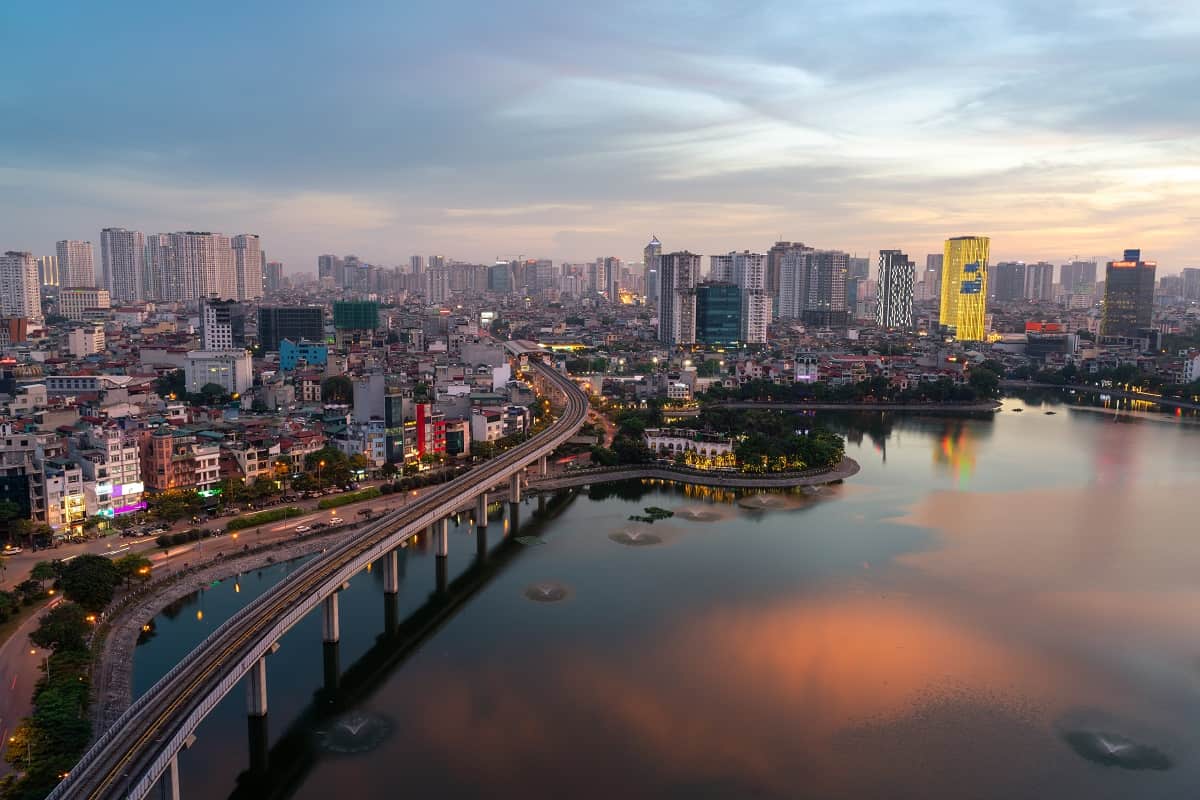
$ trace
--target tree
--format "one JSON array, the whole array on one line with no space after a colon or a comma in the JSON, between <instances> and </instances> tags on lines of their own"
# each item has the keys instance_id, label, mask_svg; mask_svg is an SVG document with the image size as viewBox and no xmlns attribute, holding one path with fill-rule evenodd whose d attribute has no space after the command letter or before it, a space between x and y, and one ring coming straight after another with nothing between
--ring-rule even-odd
<instances>
[{"instance_id":1,"label":"tree","mask_svg":"<svg viewBox=\"0 0 1200 800\"><path fill-rule=\"evenodd\" d=\"M60 573L53 562L45 561L38 561L32 568L30 574L30 578L39 582L40 586L44 589L45 581L53 579Z\"/></svg>"},{"instance_id":2,"label":"tree","mask_svg":"<svg viewBox=\"0 0 1200 800\"><path fill-rule=\"evenodd\" d=\"M389 461L382 466L380 471L383 477L389 479L393 478L400 471L394 463Z\"/></svg>"},{"instance_id":3,"label":"tree","mask_svg":"<svg viewBox=\"0 0 1200 800\"><path fill-rule=\"evenodd\" d=\"M331 405L350 405L353 401L353 384L349 377L338 375L327 378L321 383L322 402Z\"/></svg>"},{"instance_id":4,"label":"tree","mask_svg":"<svg viewBox=\"0 0 1200 800\"><path fill-rule=\"evenodd\" d=\"M200 394L204 403L211 406L219 405L225 402L229 399L229 395L224 387L219 384L213 383L207 383L201 387L199 394Z\"/></svg>"},{"instance_id":5,"label":"tree","mask_svg":"<svg viewBox=\"0 0 1200 800\"><path fill-rule=\"evenodd\" d=\"M976 366L971 369L968 379L968 384L980 397L994 397L998 392L1000 379L998 374L981 366Z\"/></svg>"},{"instance_id":6,"label":"tree","mask_svg":"<svg viewBox=\"0 0 1200 800\"><path fill-rule=\"evenodd\" d=\"M187 394L186 387L186 378L184 370L180 369L167 373L154 381L154 390L160 397L169 399L182 398Z\"/></svg>"},{"instance_id":7,"label":"tree","mask_svg":"<svg viewBox=\"0 0 1200 800\"><path fill-rule=\"evenodd\" d=\"M39 647L54 650L83 650L85 638L90 631L90 623L86 620L87 612L82 606L71 602L60 604L44 614L38 626L30 635L30 639Z\"/></svg>"},{"instance_id":8,"label":"tree","mask_svg":"<svg viewBox=\"0 0 1200 800\"><path fill-rule=\"evenodd\" d=\"M118 574L126 585L136 582L144 582L150 579L152 565L149 559L139 554L131 553L120 558L113 562Z\"/></svg>"},{"instance_id":9,"label":"tree","mask_svg":"<svg viewBox=\"0 0 1200 800\"><path fill-rule=\"evenodd\" d=\"M98 612L103 610L111 601L117 587L122 579L113 561L105 557L94 555L79 555L64 567L60 582L61 587L67 599L80 605L89 611Z\"/></svg>"}]
</instances>

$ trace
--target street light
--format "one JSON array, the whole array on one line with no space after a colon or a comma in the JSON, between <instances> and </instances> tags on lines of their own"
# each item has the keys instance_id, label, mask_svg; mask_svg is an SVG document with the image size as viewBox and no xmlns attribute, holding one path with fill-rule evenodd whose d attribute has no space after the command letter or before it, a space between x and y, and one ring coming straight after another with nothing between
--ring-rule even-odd
<instances>
[{"instance_id":1,"label":"street light","mask_svg":"<svg viewBox=\"0 0 1200 800\"><path fill-rule=\"evenodd\" d=\"M323 459L318 462L318 485L321 485L322 481L321 475L325 462Z\"/></svg>"}]
</instances>

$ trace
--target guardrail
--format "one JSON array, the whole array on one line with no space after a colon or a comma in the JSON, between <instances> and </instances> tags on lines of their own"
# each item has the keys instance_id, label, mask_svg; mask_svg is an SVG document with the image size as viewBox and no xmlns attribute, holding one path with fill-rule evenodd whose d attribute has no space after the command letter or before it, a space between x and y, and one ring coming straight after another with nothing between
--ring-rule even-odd
<instances>
[{"instance_id":1,"label":"guardrail","mask_svg":"<svg viewBox=\"0 0 1200 800\"><path fill-rule=\"evenodd\" d=\"M567 399L564 412L551 426L526 442L454 480L440 486L407 507L387 513L362 528L358 535L297 569L251 603L236 612L130 706L88 750L68 776L48 797L52 800L69 797L145 797L201 721L281 636L318 605L324 597L370 563L529 463L553 451L585 422L588 398L569 378L532 359L531 365L551 381Z\"/></svg>"}]
</instances>

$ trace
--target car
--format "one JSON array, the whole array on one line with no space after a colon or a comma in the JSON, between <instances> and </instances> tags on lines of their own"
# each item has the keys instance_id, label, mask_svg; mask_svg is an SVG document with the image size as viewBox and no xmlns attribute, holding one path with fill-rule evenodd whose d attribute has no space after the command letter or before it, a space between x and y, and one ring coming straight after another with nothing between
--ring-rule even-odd
<instances>
[{"instance_id":1,"label":"car","mask_svg":"<svg viewBox=\"0 0 1200 800\"><path fill-rule=\"evenodd\" d=\"M311 531L313 529L307 525L299 525L295 527L296 532L303 533Z\"/></svg>"},{"instance_id":2,"label":"car","mask_svg":"<svg viewBox=\"0 0 1200 800\"><path fill-rule=\"evenodd\" d=\"M3 555L8 556L18 554L23 551L21 547L9 545L4 547L2 551L0 551Z\"/></svg>"},{"instance_id":3,"label":"car","mask_svg":"<svg viewBox=\"0 0 1200 800\"><path fill-rule=\"evenodd\" d=\"M328 521L332 525L338 525L343 523L345 521L339 517L333 517Z\"/></svg>"}]
</instances>

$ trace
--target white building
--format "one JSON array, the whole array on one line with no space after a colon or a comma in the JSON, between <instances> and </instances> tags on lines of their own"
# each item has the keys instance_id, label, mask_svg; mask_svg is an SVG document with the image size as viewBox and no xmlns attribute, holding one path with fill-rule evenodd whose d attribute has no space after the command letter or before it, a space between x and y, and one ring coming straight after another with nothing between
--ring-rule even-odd
<instances>
[{"instance_id":1,"label":"white building","mask_svg":"<svg viewBox=\"0 0 1200 800\"><path fill-rule=\"evenodd\" d=\"M710 256L710 266L708 280L714 282L735 283L734 261L736 254L732 252L727 254L714 255Z\"/></svg>"},{"instance_id":2,"label":"white building","mask_svg":"<svg viewBox=\"0 0 1200 800\"><path fill-rule=\"evenodd\" d=\"M22 317L39 323L44 319L41 308L39 280L36 262L30 252L9 251L0 256L0 316L9 317Z\"/></svg>"},{"instance_id":3,"label":"white building","mask_svg":"<svg viewBox=\"0 0 1200 800\"><path fill-rule=\"evenodd\" d=\"M233 299L237 298L237 281L236 260L230 238L220 233L202 232L177 232L169 234L156 234L149 237L147 249L148 255L146 293L150 299L169 301L184 301L202 298Z\"/></svg>"},{"instance_id":4,"label":"white building","mask_svg":"<svg viewBox=\"0 0 1200 800\"><path fill-rule=\"evenodd\" d=\"M133 381L133 377L125 375L58 375L48 376L44 378L47 394L53 396L66 396L79 394L94 393L125 388Z\"/></svg>"},{"instance_id":5,"label":"white building","mask_svg":"<svg viewBox=\"0 0 1200 800\"><path fill-rule=\"evenodd\" d=\"M62 288L59 293L59 313L69 319L76 321L83 320L88 316L87 311L100 311L107 312L111 307L111 299L108 289L91 288Z\"/></svg>"},{"instance_id":6,"label":"white building","mask_svg":"<svg viewBox=\"0 0 1200 800\"><path fill-rule=\"evenodd\" d=\"M740 338L743 343L758 344L766 342L767 329L771 323L773 301L766 291L767 255L745 251L732 254L733 282L737 284L741 293L741 327Z\"/></svg>"},{"instance_id":7,"label":"white building","mask_svg":"<svg viewBox=\"0 0 1200 800\"><path fill-rule=\"evenodd\" d=\"M56 248L59 265L61 285L65 287L96 287L96 281L93 248L91 242L74 240L63 240L56 243Z\"/></svg>"},{"instance_id":8,"label":"white building","mask_svg":"<svg viewBox=\"0 0 1200 800\"><path fill-rule=\"evenodd\" d=\"M879 267L876 312L876 321L879 326L887 328L911 328L913 324L912 310L915 286L915 263L905 254L898 250L880 250L879 255Z\"/></svg>"},{"instance_id":9,"label":"white building","mask_svg":"<svg viewBox=\"0 0 1200 800\"><path fill-rule=\"evenodd\" d=\"M662 429L646 429L645 434L645 444L653 453L665 453L673 455L689 451L708 457L730 453L734 451L734 440L690 429L664 428Z\"/></svg>"},{"instance_id":10,"label":"white building","mask_svg":"<svg viewBox=\"0 0 1200 800\"><path fill-rule=\"evenodd\" d=\"M701 256L685 251L661 255L659 265L660 296L659 309L659 340L673 346L696 344L696 290L701 264Z\"/></svg>"},{"instance_id":11,"label":"white building","mask_svg":"<svg viewBox=\"0 0 1200 800\"><path fill-rule=\"evenodd\" d=\"M779 318L784 319L800 319L806 306L808 259L813 250L800 246L795 246L785 249L780 259L780 279L778 306Z\"/></svg>"},{"instance_id":12,"label":"white building","mask_svg":"<svg viewBox=\"0 0 1200 800\"><path fill-rule=\"evenodd\" d=\"M474 442L491 442L503 438L505 425L503 410L498 408L473 408L470 419L470 439Z\"/></svg>"},{"instance_id":13,"label":"white building","mask_svg":"<svg viewBox=\"0 0 1200 800\"><path fill-rule=\"evenodd\" d=\"M233 350L217 351L199 350L189 352L186 357L184 366L187 391L194 393L200 391L206 384L218 384L229 394L239 394L248 390L253 384L252 356L248 350Z\"/></svg>"},{"instance_id":14,"label":"white building","mask_svg":"<svg viewBox=\"0 0 1200 800\"><path fill-rule=\"evenodd\" d=\"M427 289L426 294L428 302L432 304L441 304L449 301L451 295L450 291L449 270L441 267L431 267L425 274Z\"/></svg>"},{"instance_id":15,"label":"white building","mask_svg":"<svg viewBox=\"0 0 1200 800\"><path fill-rule=\"evenodd\" d=\"M101 231L101 247L103 284L108 290L111 298L119 303L137 302L145 298L143 287L146 243L144 234L138 231L130 231L123 228L106 228Z\"/></svg>"},{"instance_id":16,"label":"white building","mask_svg":"<svg viewBox=\"0 0 1200 800\"><path fill-rule=\"evenodd\" d=\"M105 336L103 326L97 325L71 329L68 334L68 350L74 358L83 358L90 355L105 352Z\"/></svg>"},{"instance_id":17,"label":"white building","mask_svg":"<svg viewBox=\"0 0 1200 800\"><path fill-rule=\"evenodd\" d=\"M1200 380L1200 353L1192 353L1185 359L1184 370L1184 382L1189 383Z\"/></svg>"},{"instance_id":18,"label":"white building","mask_svg":"<svg viewBox=\"0 0 1200 800\"><path fill-rule=\"evenodd\" d=\"M80 466L84 477L86 510L88 514L112 517L142 509L144 487L142 482L140 452L136 432L124 430L117 424L109 422L90 425L73 442L72 455Z\"/></svg>"},{"instance_id":19,"label":"white building","mask_svg":"<svg viewBox=\"0 0 1200 800\"><path fill-rule=\"evenodd\" d=\"M260 299L263 295L263 256L259 236L255 234L242 234L233 237L231 244L233 249L236 286L236 299L241 300Z\"/></svg>"}]
</instances>

